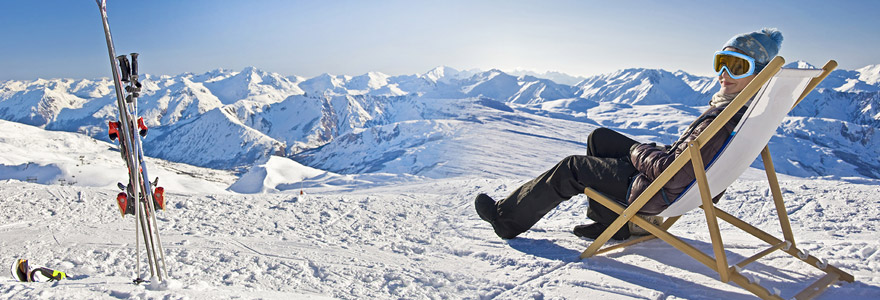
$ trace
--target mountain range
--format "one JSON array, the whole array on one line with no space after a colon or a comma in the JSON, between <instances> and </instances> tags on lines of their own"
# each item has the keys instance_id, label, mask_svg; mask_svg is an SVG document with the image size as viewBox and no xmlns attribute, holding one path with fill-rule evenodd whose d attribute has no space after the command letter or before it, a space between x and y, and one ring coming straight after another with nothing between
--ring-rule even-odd
<instances>
[{"instance_id":1,"label":"mountain range","mask_svg":"<svg viewBox=\"0 0 880 300\"><path fill-rule=\"evenodd\" d=\"M186 73L174 76L142 75L143 88L137 110L151 130L144 140L146 155L196 166L241 171L266 162L270 156L284 156L308 166L341 174L385 173L435 177L448 177L470 174L493 176L519 176L536 173L548 167L517 164L517 156L541 155L543 146L554 145L562 153L581 154L586 136L594 127L611 127L640 140L671 143L706 106L709 98L720 88L714 78L656 69L632 68L582 79L557 73L538 74L519 71L518 76L495 69L461 71L442 66L421 74L391 76L376 71L357 76L323 74L310 78L280 75L249 67L239 71L219 69L201 74ZM778 172L799 176L880 178L880 64L853 70L836 70L793 111L770 142ZM107 122L118 117L111 79L98 79L44 79L0 82L0 118L52 130L81 133L107 142ZM533 139L536 147L529 149L509 149L504 146L510 139ZM813 67L807 63L797 61L785 67ZM499 168L486 168L490 165L511 165L499 174Z\"/></svg>"}]
</instances>

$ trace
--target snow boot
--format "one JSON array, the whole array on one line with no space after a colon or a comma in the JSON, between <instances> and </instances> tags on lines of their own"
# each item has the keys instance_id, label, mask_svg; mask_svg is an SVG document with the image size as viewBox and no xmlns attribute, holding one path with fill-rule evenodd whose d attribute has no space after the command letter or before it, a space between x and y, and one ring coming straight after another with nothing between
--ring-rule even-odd
<instances>
[{"instance_id":1,"label":"snow boot","mask_svg":"<svg viewBox=\"0 0 880 300\"><path fill-rule=\"evenodd\" d=\"M652 235L648 231L635 224L632 222L628 222L629 231L632 235L639 236ZM663 222L663 217L657 216L648 216L638 215L644 218L647 222L651 223L659 227Z\"/></svg>"},{"instance_id":2,"label":"snow boot","mask_svg":"<svg viewBox=\"0 0 880 300\"><path fill-rule=\"evenodd\" d=\"M600 236L608 227L600 223L593 223L588 225L578 225L573 229L573 233L577 236L583 238L592 239L594 240ZM624 226L612 236L612 239L617 240L626 240L631 236L630 231L628 226Z\"/></svg>"},{"instance_id":3,"label":"snow boot","mask_svg":"<svg viewBox=\"0 0 880 300\"><path fill-rule=\"evenodd\" d=\"M501 237L503 239L513 239L521 232L512 233L504 226L497 222L499 215L498 209L496 203L492 198L485 194L479 194L475 200L475 208L480 218L490 224L497 236Z\"/></svg>"},{"instance_id":4,"label":"snow boot","mask_svg":"<svg viewBox=\"0 0 880 300\"><path fill-rule=\"evenodd\" d=\"M475 200L475 208L477 213L481 219L494 225L494 220L498 217L498 213L497 208L495 202L492 198L485 194L479 194Z\"/></svg>"}]
</instances>

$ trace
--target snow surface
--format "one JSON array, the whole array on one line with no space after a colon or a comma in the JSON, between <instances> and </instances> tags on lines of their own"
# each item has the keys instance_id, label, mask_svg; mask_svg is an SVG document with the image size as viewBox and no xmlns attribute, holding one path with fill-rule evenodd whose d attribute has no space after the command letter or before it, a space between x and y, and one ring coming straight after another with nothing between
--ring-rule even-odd
<instances>
[{"instance_id":1,"label":"snow surface","mask_svg":"<svg viewBox=\"0 0 880 300\"><path fill-rule=\"evenodd\" d=\"M459 176L436 179L375 174L354 180L344 180L275 156L237 179L225 172L154 161L148 165L167 189L168 210L157 213L172 282L169 287L136 286L130 283L134 275L134 231L131 217L120 218L113 200L116 192L111 180L125 177L122 162L110 145L81 135L52 131L0 120L3 168L16 168L26 164L94 177L71 185L58 183L63 174L28 182L19 177L44 175L41 168L17 175L4 170L0 188L3 206L0 228L0 256L9 261L18 257L67 272L69 279L56 283L19 283L6 276L0 282L2 298L29 299L77 298L226 299L230 298L311 299L431 299L454 298L483 299L581 299L589 297L616 299L748 299L753 296L739 287L722 283L704 266L658 240L582 261L577 256L589 243L570 234L572 226L586 222L586 197L580 195L562 204L528 232L513 240L500 240L473 211L473 197L482 191L500 199L531 176ZM877 299L880 295L880 241L876 239L880 223L880 199L876 194L878 183L864 178L862 183L781 176L780 181L799 247L855 275L856 282L832 287L818 299ZM752 169L729 189L719 207L777 236L781 235L762 171ZM762 283L780 289L786 298L805 287L803 280L817 280L820 274L793 258L775 254L747 267L747 273L762 278ZM731 263L762 250L760 242L723 222L721 229ZM709 254L711 246L702 215L693 212L684 216L672 230ZM536 154L530 158L521 156L518 163L549 167L559 156ZM574 128L534 126L531 134L548 136ZM269 193L255 194L230 193L225 187L237 185ZM310 182L302 195L298 184L283 190L276 187L302 179ZM500 174L509 174L502 163L482 166ZM90 155L86 165L75 165L79 155ZM506 154L485 155L490 162ZM557 154L580 147L572 144ZM536 142L508 140L512 144ZM255 176L262 167L266 175Z\"/></svg>"},{"instance_id":2,"label":"snow surface","mask_svg":"<svg viewBox=\"0 0 880 300\"><path fill-rule=\"evenodd\" d=\"M116 184L128 175L114 143L108 143L105 123L116 115L110 80L64 79L0 82L0 255L8 261L21 257L68 273L68 279L57 283L19 283L0 276L0 298L38 299L215 299L219 298L326 299L749 299L753 296L741 288L718 281L709 269L657 239L584 261L577 258L589 243L571 235L571 227L586 222L586 197L578 196L561 204L531 230L514 240L500 240L474 212L473 199L480 192L499 199L568 155L585 153L585 139L595 127L611 127L644 142L671 143L703 109L717 86L711 78L661 70L633 69L587 78L572 86L525 74L510 75L500 71L460 71L441 66L424 74L393 76L372 72L357 76L324 74L313 78L285 77L248 67L239 72L219 69L204 74L146 77L139 110L152 128L144 144L149 172L166 190L167 211L157 213L172 281L163 286L132 285L135 251L133 218L121 218L115 205ZM798 246L854 275L857 281L832 287L818 299L880 299L880 195L880 121L880 68L835 71L784 121L769 144ZM719 207L777 236L781 236L760 159L729 188ZM793 257L774 254L745 269L788 298L821 275ZM706 253L712 250L703 215L691 211L670 230ZM723 222L722 233L731 263L764 249L761 242Z\"/></svg>"}]
</instances>

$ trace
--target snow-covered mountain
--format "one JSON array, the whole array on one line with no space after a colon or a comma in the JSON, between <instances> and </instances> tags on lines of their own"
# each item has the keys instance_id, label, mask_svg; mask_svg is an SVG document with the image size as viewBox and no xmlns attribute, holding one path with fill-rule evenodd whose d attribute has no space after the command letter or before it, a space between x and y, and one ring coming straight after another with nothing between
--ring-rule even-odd
<instances>
[{"instance_id":1,"label":"snow-covered mountain","mask_svg":"<svg viewBox=\"0 0 880 300\"><path fill-rule=\"evenodd\" d=\"M461 81L461 91L465 97L486 97L499 101L520 104L531 104L538 103L548 100L552 100L566 98L572 98L574 95L570 86L556 84L552 80L538 78L526 75L518 77L513 76L496 69L476 74L468 79Z\"/></svg>"},{"instance_id":2,"label":"snow-covered mountain","mask_svg":"<svg viewBox=\"0 0 880 300\"><path fill-rule=\"evenodd\" d=\"M78 109L88 101L80 96L87 96L105 93L109 93L109 89L97 87L95 82L88 80L55 79L51 80L38 79L30 82L23 82L9 81L2 84L0 95L0 118L35 126L44 126L54 121L59 113L64 109ZM105 85L109 85L110 81L106 81ZM86 91L89 86L93 88Z\"/></svg>"},{"instance_id":3,"label":"snow-covered mountain","mask_svg":"<svg viewBox=\"0 0 880 300\"><path fill-rule=\"evenodd\" d=\"M517 70L509 71L508 73L515 76L529 76L548 79L556 83L566 85L575 85L580 82L586 79L586 77L580 76L574 76L559 72L554 71L540 72L529 71L527 70L515 69Z\"/></svg>"},{"instance_id":4,"label":"snow-covered mountain","mask_svg":"<svg viewBox=\"0 0 880 300\"><path fill-rule=\"evenodd\" d=\"M0 158L0 181L11 179L48 185L75 185L81 187L91 187L115 190L117 185L127 173L126 166L121 160L117 145L97 140L81 134L45 130L35 127L10 121L0 120L0 151L4 154ZM161 177L161 185L173 190L185 190L207 192L214 192L226 189L237 177L230 171L195 167L185 164L147 157L146 162L151 175Z\"/></svg>"},{"instance_id":5,"label":"snow-covered mountain","mask_svg":"<svg viewBox=\"0 0 880 300\"><path fill-rule=\"evenodd\" d=\"M827 87L836 91L850 93L876 92L880 91L880 81L877 80L880 73L880 64L861 68L857 70L835 70L823 81L820 87Z\"/></svg>"},{"instance_id":6,"label":"snow-covered mountain","mask_svg":"<svg viewBox=\"0 0 880 300\"><path fill-rule=\"evenodd\" d=\"M223 74L229 76L223 76L211 78L204 82L204 86L210 90L223 104L230 104L244 100L265 103L272 103L280 101L291 95L303 94L302 90L288 79L276 73L270 73L251 67L247 67L240 72Z\"/></svg>"},{"instance_id":7,"label":"snow-covered mountain","mask_svg":"<svg viewBox=\"0 0 880 300\"><path fill-rule=\"evenodd\" d=\"M696 106L705 105L706 101L718 88L714 78L693 76L683 72L672 73L664 70L650 69L625 69L613 73L591 77L575 85L575 96L598 102L605 102L646 105L661 104L682 104L690 106Z\"/></svg>"},{"instance_id":8,"label":"snow-covered mountain","mask_svg":"<svg viewBox=\"0 0 880 300\"><path fill-rule=\"evenodd\" d=\"M348 92L345 89L345 82L350 79L350 77L344 76L336 76L325 73L310 79L305 80L298 85L307 93L312 94L321 94L328 92L339 94L344 94Z\"/></svg>"},{"instance_id":9,"label":"snow-covered mountain","mask_svg":"<svg viewBox=\"0 0 880 300\"><path fill-rule=\"evenodd\" d=\"M701 110L718 87L714 78L662 70L633 68L587 78L572 86L527 74L515 76L498 70L480 71L460 71L442 66L421 74L390 76L376 71L356 76L323 74L312 78L286 77L249 67L239 72L220 69L201 74L183 74L175 76L144 76L144 87L138 110L152 130L145 142L147 155L207 167L229 169L246 168L273 155L285 155L310 166L342 174L378 172L436 177L493 173L481 170L481 163L466 159L483 151L477 142L464 142L465 137L477 139L512 134L511 138L532 138L526 125L582 127L582 135L542 136L543 140L567 140L576 145L596 126L611 127L646 141L671 143ZM797 107L772 142L782 172L804 176L824 176L880 178L880 141L876 133L880 125L880 70L876 65L853 70L837 70ZM106 141L106 122L116 118L115 100L110 80L41 79L32 81L0 81L0 118L50 129L82 133ZM813 67L799 60L786 67ZM818 153L812 158L804 153Z\"/></svg>"},{"instance_id":10,"label":"snow-covered mountain","mask_svg":"<svg viewBox=\"0 0 880 300\"><path fill-rule=\"evenodd\" d=\"M146 155L165 158L169 160L200 166L205 166L222 169L230 169L251 164L256 161L269 155L283 155L285 146L283 142L278 141L256 130L245 125L232 114L227 107L211 110L192 119L157 128L144 141L145 145L144 150Z\"/></svg>"}]
</instances>

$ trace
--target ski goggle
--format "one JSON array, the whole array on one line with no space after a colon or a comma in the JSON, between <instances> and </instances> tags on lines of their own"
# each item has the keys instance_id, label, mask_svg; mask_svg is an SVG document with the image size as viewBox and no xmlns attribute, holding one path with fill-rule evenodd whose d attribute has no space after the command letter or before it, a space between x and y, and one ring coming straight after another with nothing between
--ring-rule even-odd
<instances>
[{"instance_id":1,"label":"ski goggle","mask_svg":"<svg viewBox=\"0 0 880 300\"><path fill-rule=\"evenodd\" d=\"M715 52L713 65L716 73L717 71L717 76L721 76L724 71L726 70L729 76L733 79L740 79L754 74L756 67L754 59L744 54L731 51L720 51Z\"/></svg>"}]
</instances>

